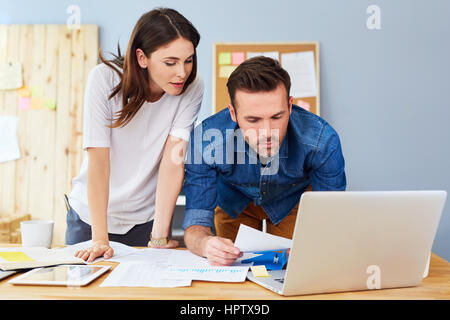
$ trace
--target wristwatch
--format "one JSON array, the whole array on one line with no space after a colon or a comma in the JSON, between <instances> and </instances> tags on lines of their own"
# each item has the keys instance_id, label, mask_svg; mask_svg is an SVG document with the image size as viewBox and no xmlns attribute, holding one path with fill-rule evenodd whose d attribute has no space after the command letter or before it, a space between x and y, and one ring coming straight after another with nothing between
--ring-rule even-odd
<instances>
[{"instance_id":1,"label":"wristwatch","mask_svg":"<svg viewBox=\"0 0 450 320\"><path fill-rule=\"evenodd\" d=\"M150 241L151 245L158 246L162 246L166 245L169 241L169 239L168 237L156 238L155 240L151 234L151 239Z\"/></svg>"}]
</instances>

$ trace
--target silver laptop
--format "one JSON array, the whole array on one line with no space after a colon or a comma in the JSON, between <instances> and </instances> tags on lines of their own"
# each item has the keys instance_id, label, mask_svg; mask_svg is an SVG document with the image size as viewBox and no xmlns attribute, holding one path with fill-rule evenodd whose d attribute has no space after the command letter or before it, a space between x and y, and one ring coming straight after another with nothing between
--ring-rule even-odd
<instances>
[{"instance_id":1,"label":"silver laptop","mask_svg":"<svg viewBox=\"0 0 450 320\"><path fill-rule=\"evenodd\" d=\"M249 272L248 279L282 295L297 295L378 289L417 286L421 283L446 199L447 191L321 191L304 193L301 198L293 238L292 246L286 270L269 271L270 277L255 277Z\"/></svg>"}]
</instances>

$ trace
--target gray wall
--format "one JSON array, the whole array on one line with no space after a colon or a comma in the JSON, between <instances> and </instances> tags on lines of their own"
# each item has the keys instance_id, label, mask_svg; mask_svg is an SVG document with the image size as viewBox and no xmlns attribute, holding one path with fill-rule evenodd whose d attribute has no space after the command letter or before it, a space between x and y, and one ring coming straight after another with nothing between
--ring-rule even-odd
<instances>
[{"instance_id":1,"label":"gray wall","mask_svg":"<svg viewBox=\"0 0 450 320\"><path fill-rule=\"evenodd\" d=\"M211 0L111 1L1 0L0 5L0 23L54 23L65 24L68 17L66 10L71 3L81 7L81 23L99 24L100 28L100 42L103 50L115 52L118 40L125 51L130 32L141 14L157 6L174 7L191 20L203 37L198 48L199 70L207 83L200 121L210 115L211 105L212 43L222 41L320 41L321 81L321 114L340 134L345 159L349 190L385 190L450 189L450 129L447 125L450 117L450 0L371 0L314 0L303 1L297 0L241 0L215 1ZM435 253L450 261L450 206L446 204L433 248ZM368 30L366 8L373 3L381 8L381 30Z\"/></svg>"}]
</instances>

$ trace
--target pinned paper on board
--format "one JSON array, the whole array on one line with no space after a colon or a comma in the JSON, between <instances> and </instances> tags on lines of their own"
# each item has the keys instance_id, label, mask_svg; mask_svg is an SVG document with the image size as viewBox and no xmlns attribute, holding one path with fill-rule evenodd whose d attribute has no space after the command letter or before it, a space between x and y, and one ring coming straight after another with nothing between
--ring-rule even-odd
<instances>
[{"instance_id":1,"label":"pinned paper on board","mask_svg":"<svg viewBox=\"0 0 450 320\"><path fill-rule=\"evenodd\" d=\"M22 73L22 64L18 62L10 62L6 63L0 63L0 90L9 90L21 88L23 84Z\"/></svg>"},{"instance_id":2,"label":"pinned paper on board","mask_svg":"<svg viewBox=\"0 0 450 320\"><path fill-rule=\"evenodd\" d=\"M237 66L238 65L245 61L245 53L243 52L233 52L232 55L232 64Z\"/></svg>"},{"instance_id":3,"label":"pinned paper on board","mask_svg":"<svg viewBox=\"0 0 450 320\"><path fill-rule=\"evenodd\" d=\"M279 52L277 51L271 51L269 52L247 52L247 59L249 59L258 56L263 56L271 58L276 60L279 61Z\"/></svg>"},{"instance_id":4,"label":"pinned paper on board","mask_svg":"<svg viewBox=\"0 0 450 320\"><path fill-rule=\"evenodd\" d=\"M238 66L220 66L219 73L219 77L222 78L229 78L231 74L237 67Z\"/></svg>"},{"instance_id":5,"label":"pinned paper on board","mask_svg":"<svg viewBox=\"0 0 450 320\"><path fill-rule=\"evenodd\" d=\"M282 67L289 73L291 80L291 95L298 98L307 97L312 97L317 95L316 73L315 68L313 51L306 51L304 52L284 53L281 55L282 63Z\"/></svg>"},{"instance_id":6,"label":"pinned paper on board","mask_svg":"<svg viewBox=\"0 0 450 320\"><path fill-rule=\"evenodd\" d=\"M18 128L18 123L19 119L14 116L0 116L0 163L3 162L19 159L20 157L20 150L18 142L18 134L17 136Z\"/></svg>"},{"instance_id":7,"label":"pinned paper on board","mask_svg":"<svg viewBox=\"0 0 450 320\"><path fill-rule=\"evenodd\" d=\"M221 52L220 54L219 52L219 57L218 61L219 65L228 65L232 63L232 56L231 52Z\"/></svg>"}]
</instances>

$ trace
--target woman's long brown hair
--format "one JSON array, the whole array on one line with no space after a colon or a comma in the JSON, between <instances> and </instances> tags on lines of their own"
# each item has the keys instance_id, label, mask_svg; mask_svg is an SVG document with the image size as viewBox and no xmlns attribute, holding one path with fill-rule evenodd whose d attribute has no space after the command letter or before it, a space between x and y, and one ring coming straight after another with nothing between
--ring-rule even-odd
<instances>
[{"instance_id":1,"label":"woman's long brown hair","mask_svg":"<svg viewBox=\"0 0 450 320\"><path fill-rule=\"evenodd\" d=\"M186 90L189 85L195 80L197 71L197 59L196 48L200 39L200 35L193 25L183 16L174 9L164 8L157 8L141 16L134 28L130 38L125 56L121 56L120 48L118 45L118 54L114 55L114 60L106 60L100 52L99 54L100 60L119 74L121 80L111 93L109 99L120 93L122 94L122 110L118 111L111 128L123 127L129 123L144 103L150 99L150 87L149 83L148 70L140 67L137 60L136 51L139 47L148 59L152 52L178 38L184 38L192 42L194 47L193 66L192 70L183 88L182 93Z\"/></svg>"}]
</instances>

